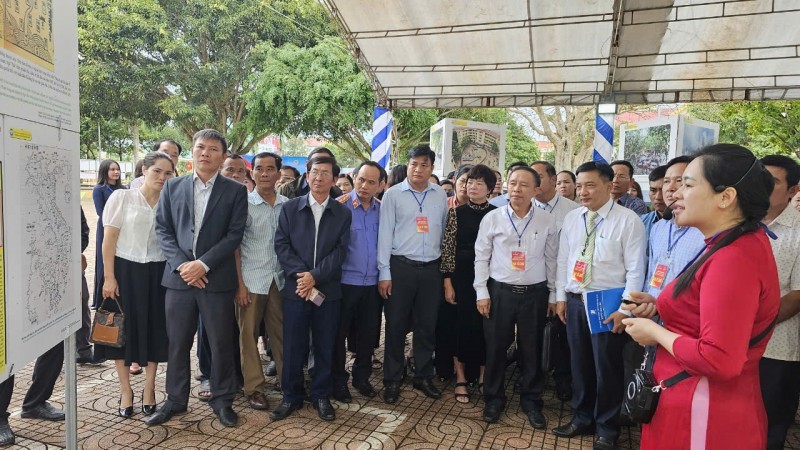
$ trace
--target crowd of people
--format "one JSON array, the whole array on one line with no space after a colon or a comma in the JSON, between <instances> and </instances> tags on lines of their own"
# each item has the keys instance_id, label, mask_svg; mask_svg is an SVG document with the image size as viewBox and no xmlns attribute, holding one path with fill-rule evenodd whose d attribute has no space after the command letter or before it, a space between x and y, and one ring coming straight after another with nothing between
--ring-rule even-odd
<instances>
[{"instance_id":1,"label":"crowd of people","mask_svg":"<svg viewBox=\"0 0 800 450\"><path fill-rule=\"evenodd\" d=\"M98 221L94 307L125 313L125 343L121 348L79 342L79 362L91 365L114 359L119 380L119 416L129 418L140 409L150 427L187 412L192 374L190 351L197 335L199 394L226 428L238 425L232 400L241 392L254 410L268 410L277 422L309 402L323 421L336 420L332 401L351 403L351 387L367 399L379 395L390 406L402 401L402 382L409 376L414 389L435 400L452 384L455 401L468 404L474 395L483 398L483 420L496 423L508 404L507 365L514 360L521 375L516 388L522 410L534 429L548 429L543 399L547 377L553 376L557 399L571 402L572 420L549 431L563 439L593 433L595 449L615 449L621 427L632 423L621 413L627 382L636 367L650 367L659 383L686 370L685 380L663 389L654 417L642 427L641 448L782 449L800 400L800 213L792 205L800 187L800 165L789 157L774 155L759 159L743 147L719 143L651 170L649 177L649 209L629 161L591 162L560 172L548 161L513 162L504 174L483 165L461 167L441 180L434 174L436 155L425 143L412 148L405 163L388 170L369 160L343 175L332 152L323 147L312 150L303 175L269 151L255 155L249 168L242 156L229 154L225 137L212 129L197 132L192 143L193 172L176 178L179 144L164 140L144 157L130 189L123 189L118 163L103 161L94 195ZM604 320L612 331L591 333L587 316L586 293L622 287L623 304ZM47 392L23 404L23 416L63 421L63 412L49 405ZM166 363L166 402L157 406L154 377L159 363ZM278 405L269 405L265 375L276 376L283 397ZM133 393L129 377L145 371L146 382L143 393ZM14 442L6 416L0 418L0 443ZM0 384L0 409L8 406L11 390ZM271 363L263 370L258 339L270 353ZM383 325L383 362L374 358ZM372 372L382 369L382 388L371 383ZM63 350L45 362L50 367L63 361ZM545 344L553 350L544 364Z\"/></svg>"}]
</instances>

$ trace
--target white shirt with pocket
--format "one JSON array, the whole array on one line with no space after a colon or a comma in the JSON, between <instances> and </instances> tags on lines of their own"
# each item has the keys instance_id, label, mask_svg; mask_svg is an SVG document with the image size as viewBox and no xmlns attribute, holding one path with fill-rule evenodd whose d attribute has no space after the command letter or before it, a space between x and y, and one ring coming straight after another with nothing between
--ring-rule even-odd
<instances>
[{"instance_id":1,"label":"white shirt with pocket","mask_svg":"<svg viewBox=\"0 0 800 450\"><path fill-rule=\"evenodd\" d=\"M158 242L155 228L156 218L156 207L151 207L139 189L131 190L120 189L114 192L109 198L106 204L103 215L103 223L105 227L111 227L119 229L119 234L116 246L116 256L133 262L142 263L166 261L165 257Z\"/></svg>"}]
</instances>

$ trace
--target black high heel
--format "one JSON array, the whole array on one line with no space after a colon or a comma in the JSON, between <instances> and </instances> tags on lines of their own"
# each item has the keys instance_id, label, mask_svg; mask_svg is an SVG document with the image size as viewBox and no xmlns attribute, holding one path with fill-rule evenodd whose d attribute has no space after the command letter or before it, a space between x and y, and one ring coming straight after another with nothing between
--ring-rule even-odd
<instances>
[{"instance_id":1,"label":"black high heel","mask_svg":"<svg viewBox=\"0 0 800 450\"><path fill-rule=\"evenodd\" d=\"M125 418L129 418L133 416L134 412L134 410L133 405L123 408L121 405L121 397L119 401L118 415L121 417ZM131 398L133 402L133 391L131 388Z\"/></svg>"},{"instance_id":2,"label":"black high heel","mask_svg":"<svg viewBox=\"0 0 800 450\"><path fill-rule=\"evenodd\" d=\"M157 404L149 405L144 404L144 393L143 391L142 398L142 403L141 410L143 414L143 415L147 416L151 415L155 413L157 409Z\"/></svg>"}]
</instances>

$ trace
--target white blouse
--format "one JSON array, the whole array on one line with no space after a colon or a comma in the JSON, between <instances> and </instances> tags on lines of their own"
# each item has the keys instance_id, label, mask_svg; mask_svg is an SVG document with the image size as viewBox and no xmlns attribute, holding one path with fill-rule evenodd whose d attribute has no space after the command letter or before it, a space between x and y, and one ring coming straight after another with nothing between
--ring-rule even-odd
<instances>
[{"instance_id":1,"label":"white blouse","mask_svg":"<svg viewBox=\"0 0 800 450\"><path fill-rule=\"evenodd\" d=\"M165 257L158 242L155 226L156 222L156 209L150 206L139 189L127 190L120 189L114 192L109 198L105 206L103 217L103 223L105 227L119 228L119 235L116 246L116 256L133 262L142 263L166 261Z\"/></svg>"}]
</instances>

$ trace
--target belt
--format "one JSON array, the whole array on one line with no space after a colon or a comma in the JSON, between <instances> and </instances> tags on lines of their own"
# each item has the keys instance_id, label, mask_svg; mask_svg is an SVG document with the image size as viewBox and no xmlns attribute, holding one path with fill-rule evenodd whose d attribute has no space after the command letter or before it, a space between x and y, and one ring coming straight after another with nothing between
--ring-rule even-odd
<instances>
[{"instance_id":1,"label":"belt","mask_svg":"<svg viewBox=\"0 0 800 450\"><path fill-rule=\"evenodd\" d=\"M497 285L500 289L515 294L525 294L541 288L547 288L547 283L546 281L530 285L514 285L501 282L491 279L491 281Z\"/></svg>"},{"instance_id":2,"label":"belt","mask_svg":"<svg viewBox=\"0 0 800 450\"><path fill-rule=\"evenodd\" d=\"M579 293L567 292L566 291L566 295L568 299L571 297L579 301L583 302L583 295Z\"/></svg>"},{"instance_id":3,"label":"belt","mask_svg":"<svg viewBox=\"0 0 800 450\"><path fill-rule=\"evenodd\" d=\"M391 257L396 258L400 261L417 268L422 268L439 264L440 258L431 261L425 262L417 261L398 255L394 255Z\"/></svg>"}]
</instances>

